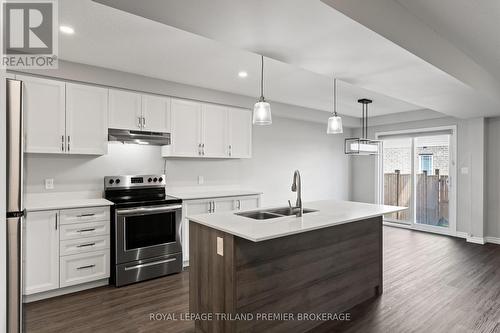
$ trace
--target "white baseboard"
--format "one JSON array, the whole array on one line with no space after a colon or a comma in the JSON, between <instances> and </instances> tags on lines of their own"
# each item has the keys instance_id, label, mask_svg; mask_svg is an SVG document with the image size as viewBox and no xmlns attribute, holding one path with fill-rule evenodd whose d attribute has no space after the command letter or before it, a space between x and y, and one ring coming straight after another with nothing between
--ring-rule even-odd
<instances>
[{"instance_id":1,"label":"white baseboard","mask_svg":"<svg viewBox=\"0 0 500 333\"><path fill-rule=\"evenodd\" d=\"M496 237L477 237L471 236L465 232L458 231L455 233L449 233L443 232L438 234L447 235L465 239L467 242L477 244L483 245L487 243L500 244L500 238ZM383 224L389 226L408 229L412 230L423 231L434 233L439 233L423 229L417 228L412 228L411 226L407 225L388 221L384 221Z\"/></svg>"},{"instance_id":2,"label":"white baseboard","mask_svg":"<svg viewBox=\"0 0 500 333\"><path fill-rule=\"evenodd\" d=\"M485 237L485 239L487 243L500 244L500 238L496 237L487 237L489 236Z\"/></svg>"},{"instance_id":3,"label":"white baseboard","mask_svg":"<svg viewBox=\"0 0 500 333\"><path fill-rule=\"evenodd\" d=\"M28 303L36 301L54 297L81 291L98 287L105 286L109 284L109 280L107 279L103 279L95 281L77 285L38 293L30 295L23 295L23 303Z\"/></svg>"}]
</instances>

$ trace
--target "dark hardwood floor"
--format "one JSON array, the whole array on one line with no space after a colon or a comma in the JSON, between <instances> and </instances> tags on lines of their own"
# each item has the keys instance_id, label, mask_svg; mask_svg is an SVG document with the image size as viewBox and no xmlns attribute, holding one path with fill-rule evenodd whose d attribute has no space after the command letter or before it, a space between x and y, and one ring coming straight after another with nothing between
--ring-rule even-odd
<instances>
[{"instance_id":1,"label":"dark hardwood floor","mask_svg":"<svg viewBox=\"0 0 500 333\"><path fill-rule=\"evenodd\" d=\"M500 332L500 246L491 244L483 245L471 244L459 239L388 227L384 227L384 294L357 307L351 311L352 321L343 323L327 323L314 331L321 332L431 332ZM121 288L105 287L28 304L26 308L26 332L194 332L194 324L189 321L150 321L149 314L154 312L179 314L188 312L189 272L178 274Z\"/></svg>"}]
</instances>

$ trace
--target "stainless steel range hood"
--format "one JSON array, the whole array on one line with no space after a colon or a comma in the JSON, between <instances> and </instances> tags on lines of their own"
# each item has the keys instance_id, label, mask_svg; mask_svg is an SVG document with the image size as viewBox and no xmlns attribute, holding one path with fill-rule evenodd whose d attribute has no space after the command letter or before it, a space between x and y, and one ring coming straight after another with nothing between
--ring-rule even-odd
<instances>
[{"instance_id":1,"label":"stainless steel range hood","mask_svg":"<svg viewBox=\"0 0 500 333\"><path fill-rule=\"evenodd\" d=\"M155 145L169 145L171 141L170 140L170 133L139 131L133 130L113 129L109 128L108 131L108 141L116 141L124 143L136 144Z\"/></svg>"}]
</instances>

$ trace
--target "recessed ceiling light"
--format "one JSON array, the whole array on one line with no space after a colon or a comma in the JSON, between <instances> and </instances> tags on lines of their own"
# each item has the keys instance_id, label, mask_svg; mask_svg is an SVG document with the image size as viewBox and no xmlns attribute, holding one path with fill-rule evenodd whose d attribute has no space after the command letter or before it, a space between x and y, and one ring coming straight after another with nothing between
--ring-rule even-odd
<instances>
[{"instance_id":1,"label":"recessed ceiling light","mask_svg":"<svg viewBox=\"0 0 500 333\"><path fill-rule=\"evenodd\" d=\"M242 78L246 78L248 75L249 74L245 71L240 71L238 74L239 77Z\"/></svg>"},{"instance_id":2,"label":"recessed ceiling light","mask_svg":"<svg viewBox=\"0 0 500 333\"><path fill-rule=\"evenodd\" d=\"M61 27L60 25L60 31L66 34L74 34L74 29L72 27L68 26L66 26L62 25Z\"/></svg>"}]
</instances>

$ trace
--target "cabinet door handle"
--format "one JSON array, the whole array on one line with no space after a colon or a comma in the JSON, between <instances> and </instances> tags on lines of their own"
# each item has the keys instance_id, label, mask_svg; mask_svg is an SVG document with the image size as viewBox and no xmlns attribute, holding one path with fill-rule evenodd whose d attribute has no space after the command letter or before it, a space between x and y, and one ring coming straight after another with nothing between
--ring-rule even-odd
<instances>
[{"instance_id":1,"label":"cabinet door handle","mask_svg":"<svg viewBox=\"0 0 500 333\"><path fill-rule=\"evenodd\" d=\"M56 213L55 216L55 230L58 230L58 213Z\"/></svg>"},{"instance_id":2,"label":"cabinet door handle","mask_svg":"<svg viewBox=\"0 0 500 333\"><path fill-rule=\"evenodd\" d=\"M205 146L203 142L202 145L202 154L204 157L205 153L204 148Z\"/></svg>"},{"instance_id":3,"label":"cabinet door handle","mask_svg":"<svg viewBox=\"0 0 500 333\"><path fill-rule=\"evenodd\" d=\"M62 135L61 138L61 151L64 151L64 135Z\"/></svg>"},{"instance_id":4,"label":"cabinet door handle","mask_svg":"<svg viewBox=\"0 0 500 333\"><path fill-rule=\"evenodd\" d=\"M143 118L139 116L140 117L137 117L138 121L138 125L137 123L138 128L142 128L142 119L140 118Z\"/></svg>"},{"instance_id":5,"label":"cabinet door handle","mask_svg":"<svg viewBox=\"0 0 500 333\"><path fill-rule=\"evenodd\" d=\"M78 248L93 246L96 244L94 243L87 243L89 244L85 244L77 245Z\"/></svg>"},{"instance_id":6,"label":"cabinet door handle","mask_svg":"<svg viewBox=\"0 0 500 333\"><path fill-rule=\"evenodd\" d=\"M198 155L201 155L201 143L199 143L198 146Z\"/></svg>"},{"instance_id":7,"label":"cabinet door handle","mask_svg":"<svg viewBox=\"0 0 500 333\"><path fill-rule=\"evenodd\" d=\"M216 210L216 203L214 200L213 205L213 211L215 214Z\"/></svg>"},{"instance_id":8,"label":"cabinet door handle","mask_svg":"<svg viewBox=\"0 0 500 333\"><path fill-rule=\"evenodd\" d=\"M237 200L237 207L239 211L241 208L241 201L239 200Z\"/></svg>"},{"instance_id":9,"label":"cabinet door handle","mask_svg":"<svg viewBox=\"0 0 500 333\"><path fill-rule=\"evenodd\" d=\"M142 117L142 127L144 128L146 125L145 117Z\"/></svg>"},{"instance_id":10,"label":"cabinet door handle","mask_svg":"<svg viewBox=\"0 0 500 333\"><path fill-rule=\"evenodd\" d=\"M212 213L212 203L210 200L209 204L209 208L208 212L211 213Z\"/></svg>"},{"instance_id":11,"label":"cabinet door handle","mask_svg":"<svg viewBox=\"0 0 500 333\"><path fill-rule=\"evenodd\" d=\"M67 144L68 152L70 151L70 137L68 134L67 140Z\"/></svg>"},{"instance_id":12,"label":"cabinet door handle","mask_svg":"<svg viewBox=\"0 0 500 333\"><path fill-rule=\"evenodd\" d=\"M85 217L90 217L95 215L95 213L90 213L86 214L82 214L77 216L78 218Z\"/></svg>"},{"instance_id":13,"label":"cabinet door handle","mask_svg":"<svg viewBox=\"0 0 500 333\"><path fill-rule=\"evenodd\" d=\"M91 265L89 265L77 267L77 270L86 269L95 267L95 264Z\"/></svg>"},{"instance_id":14,"label":"cabinet door handle","mask_svg":"<svg viewBox=\"0 0 500 333\"><path fill-rule=\"evenodd\" d=\"M79 232L89 232L97 230L94 228L90 228L88 229L83 229L76 231Z\"/></svg>"}]
</instances>

